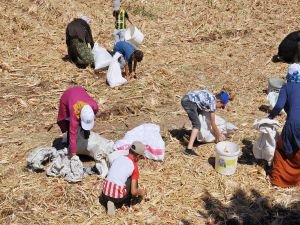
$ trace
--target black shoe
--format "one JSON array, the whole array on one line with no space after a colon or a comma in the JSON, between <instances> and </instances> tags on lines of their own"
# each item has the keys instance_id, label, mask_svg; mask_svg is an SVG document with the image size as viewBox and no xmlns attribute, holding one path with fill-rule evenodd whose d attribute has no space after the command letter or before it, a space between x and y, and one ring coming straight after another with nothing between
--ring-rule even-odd
<instances>
[{"instance_id":1,"label":"black shoe","mask_svg":"<svg viewBox=\"0 0 300 225\"><path fill-rule=\"evenodd\" d=\"M196 152L191 149L187 149L187 148L182 152L186 155L197 156L199 156Z\"/></svg>"}]
</instances>

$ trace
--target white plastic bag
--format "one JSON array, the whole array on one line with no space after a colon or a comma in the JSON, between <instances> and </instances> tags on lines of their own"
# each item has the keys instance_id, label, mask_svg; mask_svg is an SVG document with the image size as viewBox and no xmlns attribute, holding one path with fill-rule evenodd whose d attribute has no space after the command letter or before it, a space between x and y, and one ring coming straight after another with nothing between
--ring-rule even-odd
<instances>
[{"instance_id":1,"label":"white plastic bag","mask_svg":"<svg viewBox=\"0 0 300 225\"><path fill-rule=\"evenodd\" d=\"M201 112L203 113L199 114L199 118L201 126L198 134L197 139L199 142L203 142L206 143L215 141L216 138L211 128L210 119L210 113L208 112ZM236 126L229 122L226 122L224 119L217 115L215 115L215 119L216 125L218 128L221 134L225 135L226 136L231 132L238 129Z\"/></svg>"},{"instance_id":2,"label":"white plastic bag","mask_svg":"<svg viewBox=\"0 0 300 225\"><path fill-rule=\"evenodd\" d=\"M118 63L118 58L122 56L121 55L119 52L116 52L112 59L110 63L109 68L107 72L107 81L110 87L113 88L124 84L128 82L127 81L123 76L122 78L122 74L119 62Z\"/></svg>"},{"instance_id":3,"label":"white plastic bag","mask_svg":"<svg viewBox=\"0 0 300 225\"><path fill-rule=\"evenodd\" d=\"M115 141L114 147L113 147L115 151L126 150L128 150L133 142L135 141L139 141L143 143L144 144L146 149L145 153L145 157L150 159L157 160L164 160L165 152L165 143L162 138L160 134L160 127L155 124L147 123L139 126L129 131L125 134L124 138L116 142ZM121 153L119 154L121 155L125 152Z\"/></svg>"},{"instance_id":4,"label":"white plastic bag","mask_svg":"<svg viewBox=\"0 0 300 225\"><path fill-rule=\"evenodd\" d=\"M268 118L264 118L259 120L255 120L253 127L260 132L260 136L259 137L253 146L253 153L256 159L263 159L267 160L268 164L271 165L273 159L277 141L278 135L277 128L281 126L280 125L278 121L269 119Z\"/></svg>"},{"instance_id":5,"label":"white plastic bag","mask_svg":"<svg viewBox=\"0 0 300 225\"><path fill-rule=\"evenodd\" d=\"M105 48L100 47L98 43L95 43L93 49L92 48L92 53L94 58L95 68L95 70L98 70L103 68L108 67L112 59L112 57L109 53Z\"/></svg>"}]
</instances>

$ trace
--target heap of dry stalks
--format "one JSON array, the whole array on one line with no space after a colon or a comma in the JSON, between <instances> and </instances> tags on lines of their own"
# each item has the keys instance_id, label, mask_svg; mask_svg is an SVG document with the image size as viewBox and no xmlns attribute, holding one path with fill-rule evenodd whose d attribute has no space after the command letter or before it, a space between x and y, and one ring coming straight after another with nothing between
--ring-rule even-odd
<instances>
[{"instance_id":1,"label":"heap of dry stalks","mask_svg":"<svg viewBox=\"0 0 300 225\"><path fill-rule=\"evenodd\" d=\"M297 224L299 217L299 189L275 189L269 182L262 164L257 164L250 148L258 136L252 127L254 120L266 116L265 91L269 77L283 77L288 65L271 63L270 59L277 51L277 46L286 34L299 28L298 0L256 0L210 1L182 0L122 1L134 23L145 34L145 43L139 47L144 53L144 59L137 69L139 79L115 89L110 89L105 83L105 72L95 74L92 69L82 70L63 60L67 53L65 43L65 27L72 18L87 14L92 20L91 25L94 37L101 45L110 50L113 46L113 31L112 2L100 0L83 1L53 0L2 1L0 20L3 29L0 29L0 93L1 114L0 139L0 224L231 224ZM161 125L161 133L166 143L166 158L164 162L140 161L140 185L146 188L148 193L147 200L126 211L119 210L115 218L107 217L104 209L98 202L102 181L95 176L87 176L81 184L68 184L63 179L46 177L45 173L33 173L26 170L25 159L32 148L50 144L61 133L55 124L59 97L66 88L73 85L82 85L101 105L102 115L96 119L95 131L112 140L118 140L130 129L143 123L150 122ZM182 153L190 126L190 122L180 104L181 97L190 90L207 89L216 92L224 87L228 87L236 94L228 109L217 113L240 128L229 140L238 144L243 151L235 175L228 177L217 174L213 167L214 143L194 146L200 157L186 158ZM278 119L284 123L284 116Z\"/></svg>"}]
</instances>

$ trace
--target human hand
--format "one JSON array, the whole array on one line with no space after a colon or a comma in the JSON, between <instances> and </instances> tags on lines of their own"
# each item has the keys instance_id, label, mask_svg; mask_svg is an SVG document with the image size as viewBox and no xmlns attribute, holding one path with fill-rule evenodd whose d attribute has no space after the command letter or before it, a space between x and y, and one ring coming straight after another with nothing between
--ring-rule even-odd
<instances>
[{"instance_id":1,"label":"human hand","mask_svg":"<svg viewBox=\"0 0 300 225\"><path fill-rule=\"evenodd\" d=\"M227 138L222 134L221 134L217 136L216 141L217 143L225 140Z\"/></svg>"},{"instance_id":2,"label":"human hand","mask_svg":"<svg viewBox=\"0 0 300 225\"><path fill-rule=\"evenodd\" d=\"M144 197L146 194L146 190L144 189L140 189L142 188L138 189L138 196Z\"/></svg>"},{"instance_id":3,"label":"human hand","mask_svg":"<svg viewBox=\"0 0 300 225\"><path fill-rule=\"evenodd\" d=\"M76 156L76 153L72 153L68 154L68 159L70 160L74 157L72 156Z\"/></svg>"}]
</instances>

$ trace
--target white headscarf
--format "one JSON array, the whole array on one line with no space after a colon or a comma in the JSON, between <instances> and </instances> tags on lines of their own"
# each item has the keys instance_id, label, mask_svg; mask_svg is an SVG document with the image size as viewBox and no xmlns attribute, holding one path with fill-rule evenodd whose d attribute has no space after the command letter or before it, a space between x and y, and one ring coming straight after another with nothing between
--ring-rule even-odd
<instances>
[{"instance_id":1,"label":"white headscarf","mask_svg":"<svg viewBox=\"0 0 300 225\"><path fill-rule=\"evenodd\" d=\"M89 24L90 22L90 18L87 16L81 16L80 18L85 21Z\"/></svg>"}]
</instances>

